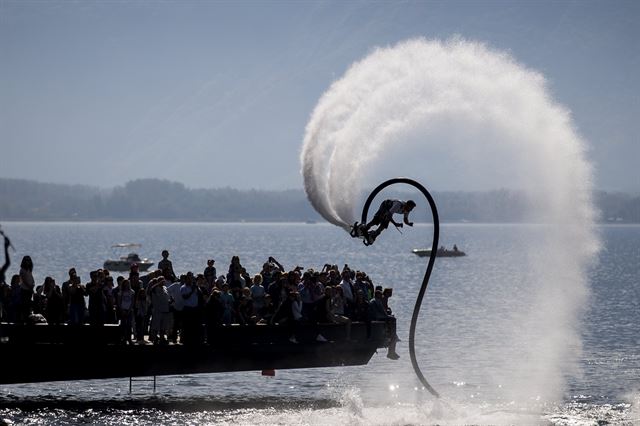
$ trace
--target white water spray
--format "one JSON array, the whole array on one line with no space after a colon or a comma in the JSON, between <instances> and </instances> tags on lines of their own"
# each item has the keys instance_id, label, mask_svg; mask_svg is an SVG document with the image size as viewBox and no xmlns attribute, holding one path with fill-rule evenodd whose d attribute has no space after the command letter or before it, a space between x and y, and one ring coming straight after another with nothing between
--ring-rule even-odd
<instances>
[{"instance_id":1,"label":"white water spray","mask_svg":"<svg viewBox=\"0 0 640 426\"><path fill-rule=\"evenodd\" d=\"M531 208L525 220L546 224L541 229L542 237L526 247L529 271L535 276L534 291L528 300L529 310L518 315L511 343L523 348L523 360L512 360L511 372L523 371L522 398L543 394L546 399L557 398L563 389L563 373L573 366L580 347L577 318L588 294L585 270L596 249L597 241L593 229L594 214L591 199L591 168L585 158L584 144L572 126L569 112L552 100L543 76L516 63L509 55L493 50L482 44L456 39L446 42L413 39L388 48L379 48L354 65L323 94L307 126L301 158L306 193L313 206L327 221L347 229L356 220L363 183L375 185L384 179L407 174L433 191L455 185L460 189L514 188L525 191ZM536 342L519 341L518 327L535 330Z\"/></svg>"}]
</instances>

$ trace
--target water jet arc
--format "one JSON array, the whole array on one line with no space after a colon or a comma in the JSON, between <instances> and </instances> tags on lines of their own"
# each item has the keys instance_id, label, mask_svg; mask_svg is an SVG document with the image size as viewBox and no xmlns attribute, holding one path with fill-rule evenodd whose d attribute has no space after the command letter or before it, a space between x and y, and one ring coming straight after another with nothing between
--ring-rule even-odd
<instances>
[{"instance_id":1,"label":"water jet arc","mask_svg":"<svg viewBox=\"0 0 640 426\"><path fill-rule=\"evenodd\" d=\"M363 208L361 221L362 225L367 223L367 216L370 205L379 192L391 185L399 183L413 186L421 192L427 200L431 210L433 221L433 236L432 247L426 271L417 297L412 316L409 335L409 349L411 362L416 375L420 381L429 392L436 397L440 397L439 393L430 385L418 366L415 353L415 331L418 317L423 298L426 291L435 260L438 246L439 236L439 218L434 199L424 186L411 178L397 177L383 182L374 189L368 197Z\"/></svg>"}]
</instances>

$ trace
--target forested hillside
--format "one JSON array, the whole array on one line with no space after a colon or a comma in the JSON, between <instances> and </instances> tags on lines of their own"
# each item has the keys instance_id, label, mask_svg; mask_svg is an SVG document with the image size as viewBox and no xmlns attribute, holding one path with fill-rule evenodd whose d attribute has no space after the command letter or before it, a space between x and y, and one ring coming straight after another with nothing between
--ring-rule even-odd
<instances>
[{"instance_id":1,"label":"forested hillside","mask_svg":"<svg viewBox=\"0 0 640 426\"><path fill-rule=\"evenodd\" d=\"M103 189L89 186L42 183L26 180L0 178L0 220L138 220L231 221L295 221L322 220L311 206L302 190L267 191L263 190L240 190L229 188L203 189L190 189L180 183L157 179L139 179L111 189ZM526 215L527 204L522 195L515 191L498 190L483 192L434 192L442 222L520 222ZM640 223L640 197L621 193L597 192L595 199L601 222ZM386 195L407 198L405 193L392 193ZM416 214L418 220L427 220L427 215Z\"/></svg>"}]
</instances>

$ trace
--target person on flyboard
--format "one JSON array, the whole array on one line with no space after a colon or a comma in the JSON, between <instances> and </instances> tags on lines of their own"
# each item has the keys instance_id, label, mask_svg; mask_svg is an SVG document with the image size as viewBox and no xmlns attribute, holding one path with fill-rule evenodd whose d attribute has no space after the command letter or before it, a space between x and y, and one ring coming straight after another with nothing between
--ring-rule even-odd
<instances>
[{"instance_id":1,"label":"person on flyboard","mask_svg":"<svg viewBox=\"0 0 640 426\"><path fill-rule=\"evenodd\" d=\"M402 228L404 224L394 221L393 214L403 214L403 223L411 227L414 223L409 221L409 214L417 204L412 200L404 201L392 199L387 199L382 202L378 210L368 224L358 224L357 222L353 225L351 233L352 237L359 237L363 238L365 245L371 245L383 230L387 229L390 222L397 228ZM374 226L378 227L369 233L370 228Z\"/></svg>"}]
</instances>

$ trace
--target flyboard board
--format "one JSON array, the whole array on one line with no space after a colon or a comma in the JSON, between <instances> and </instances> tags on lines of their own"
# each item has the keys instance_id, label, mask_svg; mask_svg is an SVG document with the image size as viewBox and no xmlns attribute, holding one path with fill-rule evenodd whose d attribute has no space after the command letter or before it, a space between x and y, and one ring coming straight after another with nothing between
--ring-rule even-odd
<instances>
[{"instance_id":1,"label":"flyboard board","mask_svg":"<svg viewBox=\"0 0 640 426\"><path fill-rule=\"evenodd\" d=\"M368 246L374 243L376 238L376 233L369 233L366 228L364 224L360 224L356 221L351 228L350 235L354 238L361 238L365 246Z\"/></svg>"}]
</instances>

